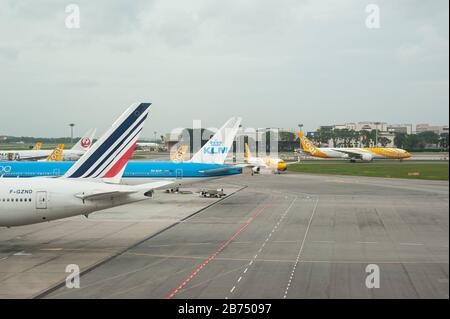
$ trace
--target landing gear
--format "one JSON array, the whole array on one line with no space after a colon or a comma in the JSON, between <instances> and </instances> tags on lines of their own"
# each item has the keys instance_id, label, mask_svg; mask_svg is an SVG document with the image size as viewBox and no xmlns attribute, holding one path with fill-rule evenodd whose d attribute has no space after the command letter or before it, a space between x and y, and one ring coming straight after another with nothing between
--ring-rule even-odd
<instances>
[{"instance_id":1,"label":"landing gear","mask_svg":"<svg viewBox=\"0 0 450 319\"><path fill-rule=\"evenodd\" d=\"M356 163L356 160L352 158L353 159L350 159L351 164L352 163Z\"/></svg>"}]
</instances>

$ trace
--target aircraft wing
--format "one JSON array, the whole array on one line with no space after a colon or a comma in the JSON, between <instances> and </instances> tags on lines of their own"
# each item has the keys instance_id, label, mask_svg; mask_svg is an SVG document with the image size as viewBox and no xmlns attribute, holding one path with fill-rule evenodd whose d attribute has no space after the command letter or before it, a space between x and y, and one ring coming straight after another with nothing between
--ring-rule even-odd
<instances>
[{"instance_id":1,"label":"aircraft wing","mask_svg":"<svg viewBox=\"0 0 450 319\"><path fill-rule=\"evenodd\" d=\"M135 188L141 190L153 190L163 188L170 185L174 184L178 181L169 179L168 180L158 181L153 182L139 185L133 186Z\"/></svg>"},{"instance_id":2,"label":"aircraft wing","mask_svg":"<svg viewBox=\"0 0 450 319\"><path fill-rule=\"evenodd\" d=\"M74 195L78 198L79 198L83 200L98 200L116 197L118 197L131 194L136 193L139 191L137 190L116 190L118 191L101 192L101 191L97 192L93 192L80 194Z\"/></svg>"},{"instance_id":3,"label":"aircraft wing","mask_svg":"<svg viewBox=\"0 0 450 319\"><path fill-rule=\"evenodd\" d=\"M200 173L207 174L213 174L225 172L235 170L243 167L237 166L231 166L233 167L228 167L215 169L205 170L200 171Z\"/></svg>"},{"instance_id":4,"label":"aircraft wing","mask_svg":"<svg viewBox=\"0 0 450 319\"><path fill-rule=\"evenodd\" d=\"M85 193L74 195L78 198L85 200L100 200L104 199L115 198L129 195L137 193L144 191L150 192L153 190L161 188L176 183L170 179L165 181L159 181L133 186L128 187L123 189L118 189L110 191L94 191L87 193Z\"/></svg>"},{"instance_id":5,"label":"aircraft wing","mask_svg":"<svg viewBox=\"0 0 450 319\"><path fill-rule=\"evenodd\" d=\"M45 160L48 156L48 155L46 156L31 156L18 159L15 161L34 161Z\"/></svg>"},{"instance_id":6,"label":"aircraft wing","mask_svg":"<svg viewBox=\"0 0 450 319\"><path fill-rule=\"evenodd\" d=\"M355 150L354 151L338 149L332 149L335 151L340 152L346 154L351 158L354 158L361 159L363 155L364 154Z\"/></svg>"}]
</instances>

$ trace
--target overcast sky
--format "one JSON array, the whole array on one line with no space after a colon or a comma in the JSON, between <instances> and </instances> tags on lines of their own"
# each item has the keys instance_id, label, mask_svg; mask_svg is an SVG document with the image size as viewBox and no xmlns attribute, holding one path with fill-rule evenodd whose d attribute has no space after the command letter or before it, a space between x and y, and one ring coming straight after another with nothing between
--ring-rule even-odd
<instances>
[{"instance_id":1,"label":"overcast sky","mask_svg":"<svg viewBox=\"0 0 450 319\"><path fill-rule=\"evenodd\" d=\"M62 1L0 0L0 98L1 116L0 135L69 136L67 123L76 122L76 136L91 127L97 127L102 133L122 111L133 102L148 101L154 103L143 136L152 137L154 132L167 132L176 127L192 126L192 119L200 119L205 127L218 127L231 116L243 116L243 126L293 128L302 122L307 130L314 130L320 125L334 124L355 121L386 121L390 123L424 123L447 124L449 113L449 0L368 0L226 0L132 1L128 0ZM76 3L80 9L80 29L66 29L66 5ZM380 29L368 29L365 22L368 15L364 10L372 2L380 7Z\"/></svg>"}]
</instances>

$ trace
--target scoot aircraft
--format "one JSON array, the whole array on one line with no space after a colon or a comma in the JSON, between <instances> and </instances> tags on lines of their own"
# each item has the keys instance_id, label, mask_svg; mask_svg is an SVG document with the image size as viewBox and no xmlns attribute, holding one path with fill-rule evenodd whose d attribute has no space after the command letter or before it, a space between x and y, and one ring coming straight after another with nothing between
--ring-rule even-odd
<instances>
[{"instance_id":1,"label":"scoot aircraft","mask_svg":"<svg viewBox=\"0 0 450 319\"><path fill-rule=\"evenodd\" d=\"M245 153L244 155L245 163L250 164L254 173L260 173L262 168L264 170L269 170L274 173L280 173L287 170L287 163L283 160L278 158L266 157L253 157L250 152L249 147L247 143L245 143Z\"/></svg>"},{"instance_id":2,"label":"scoot aircraft","mask_svg":"<svg viewBox=\"0 0 450 319\"><path fill-rule=\"evenodd\" d=\"M242 173L242 166L228 165L224 164L226 158L230 150L236 134L238 130L241 119L235 118L230 120L192 157L191 161L181 162L132 161L126 165L121 183L128 185L134 185L164 180L177 181L172 185L175 189L180 186L193 183ZM5 178L26 177L53 176L60 176L65 174L75 164L72 162L5 162L0 164L0 175Z\"/></svg>"},{"instance_id":3,"label":"scoot aircraft","mask_svg":"<svg viewBox=\"0 0 450 319\"><path fill-rule=\"evenodd\" d=\"M43 150L39 148L35 150L20 150L4 151L0 151L0 161L34 161L43 160L47 158L52 152L52 150ZM63 155L62 160L67 161L72 161L77 160L89 149L92 144L93 138L95 134L96 129L94 129L87 132L70 150L66 150Z\"/></svg>"},{"instance_id":4,"label":"scoot aircraft","mask_svg":"<svg viewBox=\"0 0 450 319\"><path fill-rule=\"evenodd\" d=\"M170 184L169 180L165 181L133 186L119 185L124 169L134 150L136 143L148 114L150 103L140 103L132 106L126 110L105 134L60 178L31 178L0 179L0 226L17 226L44 222L79 215L87 215L99 210L144 200L152 196L154 189Z\"/></svg>"},{"instance_id":5,"label":"scoot aircraft","mask_svg":"<svg viewBox=\"0 0 450 319\"><path fill-rule=\"evenodd\" d=\"M32 149L33 151L40 150L42 147L43 143L39 142L37 142L33 147Z\"/></svg>"},{"instance_id":6,"label":"scoot aircraft","mask_svg":"<svg viewBox=\"0 0 450 319\"><path fill-rule=\"evenodd\" d=\"M374 159L397 159L402 160L411 157L410 153L402 149L396 148L343 148L339 147L333 148L317 148L308 138L304 136L302 132L298 132L298 136L300 140L303 151L311 156L321 158L333 158L350 159L350 161L354 162L358 159L364 161L371 161Z\"/></svg>"},{"instance_id":7,"label":"scoot aircraft","mask_svg":"<svg viewBox=\"0 0 450 319\"><path fill-rule=\"evenodd\" d=\"M50 162L57 162L61 161L65 145L63 144L58 144L57 148L55 148L53 152L49 155L45 161Z\"/></svg>"},{"instance_id":8,"label":"scoot aircraft","mask_svg":"<svg viewBox=\"0 0 450 319\"><path fill-rule=\"evenodd\" d=\"M171 157L171 161L174 162L182 162L186 161L186 155L188 150L188 146L186 145L181 145L177 150Z\"/></svg>"}]
</instances>

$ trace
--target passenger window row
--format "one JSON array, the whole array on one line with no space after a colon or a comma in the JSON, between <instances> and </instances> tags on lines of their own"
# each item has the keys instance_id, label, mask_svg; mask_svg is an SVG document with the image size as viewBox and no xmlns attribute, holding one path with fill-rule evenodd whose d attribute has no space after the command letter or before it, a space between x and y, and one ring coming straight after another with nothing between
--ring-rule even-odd
<instances>
[{"instance_id":1,"label":"passenger window row","mask_svg":"<svg viewBox=\"0 0 450 319\"><path fill-rule=\"evenodd\" d=\"M30 202L33 200L30 198L19 198L21 199L17 198L4 198L0 200L3 202Z\"/></svg>"}]
</instances>

